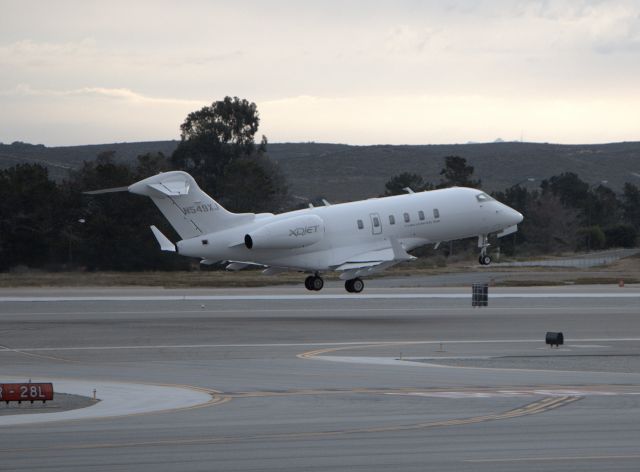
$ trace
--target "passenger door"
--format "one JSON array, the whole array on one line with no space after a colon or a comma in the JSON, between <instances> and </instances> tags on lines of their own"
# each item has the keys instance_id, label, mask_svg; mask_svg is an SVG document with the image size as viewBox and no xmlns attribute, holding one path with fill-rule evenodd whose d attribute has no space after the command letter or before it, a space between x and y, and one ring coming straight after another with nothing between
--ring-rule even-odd
<instances>
[{"instance_id":1,"label":"passenger door","mask_svg":"<svg viewBox=\"0 0 640 472\"><path fill-rule=\"evenodd\" d=\"M371 213L370 216L371 221L372 233L374 235L381 234L382 232L382 225L381 220L379 214L375 213Z\"/></svg>"}]
</instances>

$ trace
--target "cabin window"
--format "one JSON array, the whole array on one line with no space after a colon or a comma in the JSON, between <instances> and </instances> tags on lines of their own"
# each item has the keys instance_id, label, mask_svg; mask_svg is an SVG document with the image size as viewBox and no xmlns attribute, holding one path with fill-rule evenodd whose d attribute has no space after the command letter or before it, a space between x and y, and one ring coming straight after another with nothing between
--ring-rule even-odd
<instances>
[{"instance_id":1,"label":"cabin window","mask_svg":"<svg viewBox=\"0 0 640 472\"><path fill-rule=\"evenodd\" d=\"M376 216L374 216L373 219L373 226L377 228L378 227L380 227L380 221L378 217Z\"/></svg>"},{"instance_id":2,"label":"cabin window","mask_svg":"<svg viewBox=\"0 0 640 472\"><path fill-rule=\"evenodd\" d=\"M362 230L364 228L364 224L362 220L360 219L358 219L357 222L358 229Z\"/></svg>"},{"instance_id":3,"label":"cabin window","mask_svg":"<svg viewBox=\"0 0 640 472\"><path fill-rule=\"evenodd\" d=\"M439 210L437 209L433 209L433 215L435 219L438 219L440 216Z\"/></svg>"},{"instance_id":4,"label":"cabin window","mask_svg":"<svg viewBox=\"0 0 640 472\"><path fill-rule=\"evenodd\" d=\"M202 245L208 245L208 241L207 239L203 239L202 241Z\"/></svg>"},{"instance_id":5,"label":"cabin window","mask_svg":"<svg viewBox=\"0 0 640 472\"><path fill-rule=\"evenodd\" d=\"M419 217L419 220L425 220L425 216L424 211L420 210L418 213Z\"/></svg>"},{"instance_id":6,"label":"cabin window","mask_svg":"<svg viewBox=\"0 0 640 472\"><path fill-rule=\"evenodd\" d=\"M409 221L410 223L410 217L409 213L404 212L406 213L403 214L404 218L404 221L408 223Z\"/></svg>"},{"instance_id":7,"label":"cabin window","mask_svg":"<svg viewBox=\"0 0 640 472\"><path fill-rule=\"evenodd\" d=\"M394 215L389 215L389 223L390 225L394 225L395 223L395 219Z\"/></svg>"}]
</instances>

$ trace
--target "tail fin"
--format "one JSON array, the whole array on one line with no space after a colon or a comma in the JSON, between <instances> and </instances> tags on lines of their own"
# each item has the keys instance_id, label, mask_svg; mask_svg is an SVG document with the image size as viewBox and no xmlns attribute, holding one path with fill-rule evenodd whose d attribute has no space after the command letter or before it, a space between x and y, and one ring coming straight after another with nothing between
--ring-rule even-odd
<instances>
[{"instance_id":1,"label":"tail fin","mask_svg":"<svg viewBox=\"0 0 640 472\"><path fill-rule=\"evenodd\" d=\"M254 214L235 214L226 210L200 189L192 176L185 172L179 171L172 171L156 175L135 183L128 187L128 191L132 193L149 196L174 228L181 238L187 239L246 223L254 218Z\"/></svg>"}]
</instances>

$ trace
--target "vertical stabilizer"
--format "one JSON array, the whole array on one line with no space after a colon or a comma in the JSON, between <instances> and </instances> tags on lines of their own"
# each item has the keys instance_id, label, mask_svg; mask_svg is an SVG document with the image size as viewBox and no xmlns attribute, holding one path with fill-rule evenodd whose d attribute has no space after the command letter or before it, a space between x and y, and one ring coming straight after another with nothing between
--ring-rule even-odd
<instances>
[{"instance_id":1,"label":"vertical stabilizer","mask_svg":"<svg viewBox=\"0 0 640 472\"><path fill-rule=\"evenodd\" d=\"M127 188L129 192L150 197L183 240L214 232L249 222L254 218L254 214L235 214L226 210L200 189L192 176L180 170L158 174L133 184Z\"/></svg>"}]
</instances>

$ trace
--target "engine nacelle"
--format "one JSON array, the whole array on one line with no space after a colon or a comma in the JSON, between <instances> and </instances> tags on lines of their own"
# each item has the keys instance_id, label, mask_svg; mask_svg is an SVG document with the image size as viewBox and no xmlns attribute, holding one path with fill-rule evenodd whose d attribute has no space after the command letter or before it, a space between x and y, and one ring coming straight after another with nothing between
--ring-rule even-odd
<instances>
[{"instance_id":1,"label":"engine nacelle","mask_svg":"<svg viewBox=\"0 0 640 472\"><path fill-rule=\"evenodd\" d=\"M267 224L244 236L244 240L245 244L248 249L289 249L300 248L314 244L320 241L324 235L325 229L323 220L318 215L305 215L290 218L280 221Z\"/></svg>"}]
</instances>

